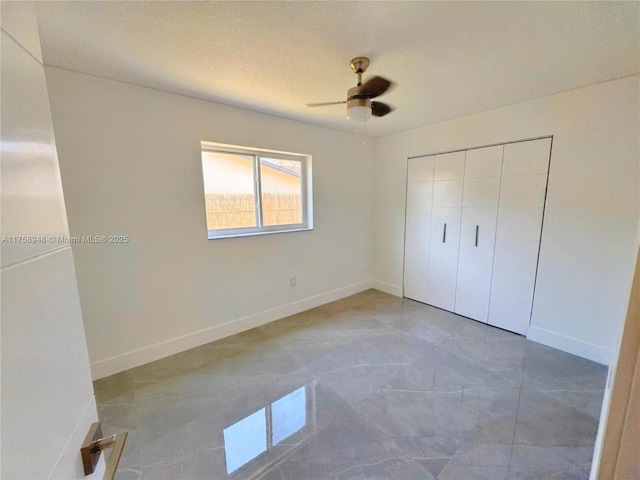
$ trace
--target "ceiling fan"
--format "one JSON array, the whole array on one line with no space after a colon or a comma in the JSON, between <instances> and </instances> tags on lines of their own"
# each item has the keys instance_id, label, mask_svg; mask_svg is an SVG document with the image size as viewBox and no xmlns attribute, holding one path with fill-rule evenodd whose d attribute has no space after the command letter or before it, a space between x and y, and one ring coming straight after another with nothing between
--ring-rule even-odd
<instances>
[{"instance_id":1,"label":"ceiling fan","mask_svg":"<svg viewBox=\"0 0 640 480\"><path fill-rule=\"evenodd\" d=\"M347 103L347 118L357 121L365 121L372 116L381 117L386 115L392 111L392 107L382 102L374 101L370 100L384 94L393 83L382 77L376 76L362 84L362 75L366 70L370 63L369 57L355 57L350 61L350 66L353 71L358 77L358 82L356 86L349 89L347 95L347 100L334 102L312 103L306 105L312 107L343 104Z\"/></svg>"}]
</instances>

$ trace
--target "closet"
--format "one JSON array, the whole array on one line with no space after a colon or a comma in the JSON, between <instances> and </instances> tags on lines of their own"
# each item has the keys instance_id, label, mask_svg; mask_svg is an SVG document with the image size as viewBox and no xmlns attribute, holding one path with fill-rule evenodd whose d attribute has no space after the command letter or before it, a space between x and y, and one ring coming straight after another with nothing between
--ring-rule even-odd
<instances>
[{"instance_id":1,"label":"closet","mask_svg":"<svg viewBox=\"0 0 640 480\"><path fill-rule=\"evenodd\" d=\"M537 266L551 146L551 137L408 159L404 273L404 296L425 303L483 322L521 334L526 333L530 320Z\"/></svg>"}]
</instances>

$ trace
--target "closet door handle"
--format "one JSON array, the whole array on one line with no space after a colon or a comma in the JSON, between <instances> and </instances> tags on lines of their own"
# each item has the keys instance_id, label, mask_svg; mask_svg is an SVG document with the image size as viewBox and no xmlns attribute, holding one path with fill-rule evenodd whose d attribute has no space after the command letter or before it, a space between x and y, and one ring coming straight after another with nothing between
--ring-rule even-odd
<instances>
[{"instance_id":1,"label":"closet door handle","mask_svg":"<svg viewBox=\"0 0 640 480\"><path fill-rule=\"evenodd\" d=\"M479 225L476 225L475 236L475 247L478 247L478 243L479 229Z\"/></svg>"},{"instance_id":2,"label":"closet door handle","mask_svg":"<svg viewBox=\"0 0 640 480\"><path fill-rule=\"evenodd\" d=\"M447 225L448 224L444 223L443 232L443 238L442 242L445 243L446 241L446 231Z\"/></svg>"}]
</instances>

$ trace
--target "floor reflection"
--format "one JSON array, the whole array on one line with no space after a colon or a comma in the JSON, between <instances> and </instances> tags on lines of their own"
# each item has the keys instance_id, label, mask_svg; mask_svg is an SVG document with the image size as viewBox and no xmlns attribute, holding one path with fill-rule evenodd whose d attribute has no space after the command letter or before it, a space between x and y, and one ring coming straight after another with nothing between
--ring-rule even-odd
<instances>
[{"instance_id":1,"label":"floor reflection","mask_svg":"<svg viewBox=\"0 0 640 480\"><path fill-rule=\"evenodd\" d=\"M225 448L226 469L229 475L267 450L267 438L268 434L267 425L267 413L265 407L259 411L252 414L227 428L223 431Z\"/></svg>"},{"instance_id":2,"label":"floor reflection","mask_svg":"<svg viewBox=\"0 0 640 480\"><path fill-rule=\"evenodd\" d=\"M236 476L241 473L244 477L251 470L257 470L275 462L304 443L305 438L315 430L315 380L295 390L257 411L243 418L223 430L226 467L227 474ZM289 447L271 455L275 446L286 442ZM293 435L302 431L307 426L305 434L297 439L292 439Z\"/></svg>"}]
</instances>

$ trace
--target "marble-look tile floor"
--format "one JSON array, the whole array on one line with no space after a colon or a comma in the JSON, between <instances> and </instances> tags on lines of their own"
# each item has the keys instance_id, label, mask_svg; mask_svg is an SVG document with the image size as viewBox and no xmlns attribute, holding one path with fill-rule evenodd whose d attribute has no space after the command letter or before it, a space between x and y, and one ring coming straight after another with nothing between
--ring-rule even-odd
<instances>
[{"instance_id":1,"label":"marble-look tile floor","mask_svg":"<svg viewBox=\"0 0 640 480\"><path fill-rule=\"evenodd\" d=\"M386 479L495 480L588 479L606 374L606 367L529 341L519 336L413 301L370 290L237 335L97 381L94 386L104 433L130 432L117 478L161 480L232 479L298 480L311 479Z\"/></svg>"}]
</instances>

